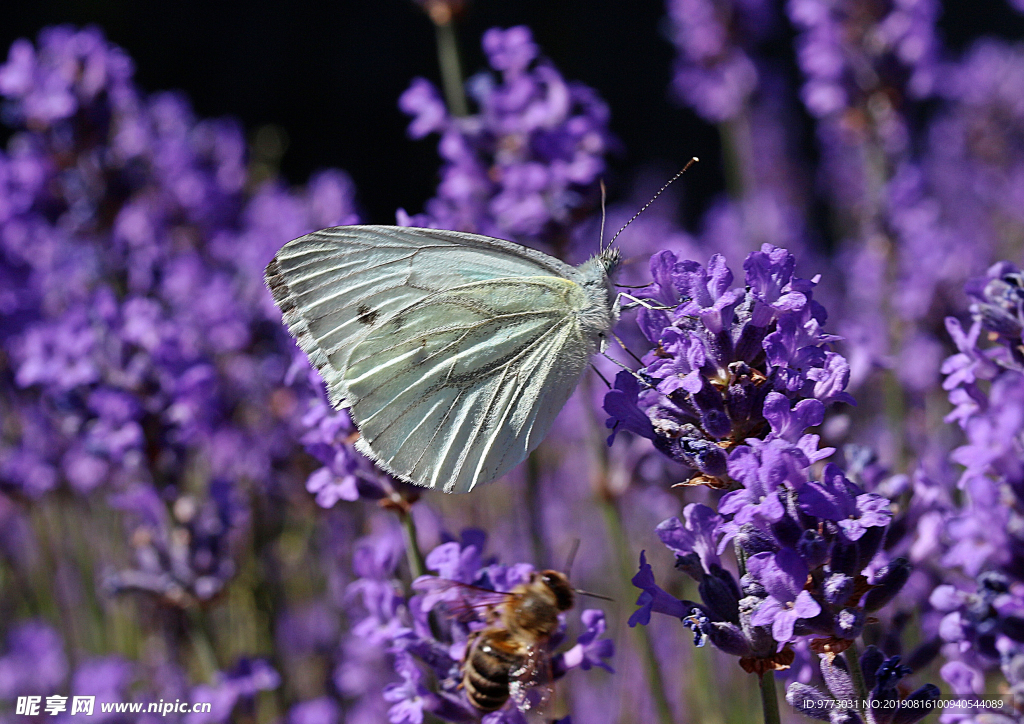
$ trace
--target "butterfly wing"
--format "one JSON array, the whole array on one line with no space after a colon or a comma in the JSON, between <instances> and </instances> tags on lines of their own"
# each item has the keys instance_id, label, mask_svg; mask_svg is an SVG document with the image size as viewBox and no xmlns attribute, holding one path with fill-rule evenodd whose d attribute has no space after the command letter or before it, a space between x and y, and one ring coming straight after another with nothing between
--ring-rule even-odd
<instances>
[{"instance_id":1,"label":"butterfly wing","mask_svg":"<svg viewBox=\"0 0 1024 724\"><path fill-rule=\"evenodd\" d=\"M348 406L363 435L358 446L390 473L409 482L461 492L499 476L523 459L539 442L575 386L593 350L574 313L589 303L576 283L577 269L543 253L489 237L442 230L373 226L327 228L288 243L267 267L266 280L289 328L325 380L332 403Z\"/></svg>"},{"instance_id":2,"label":"butterfly wing","mask_svg":"<svg viewBox=\"0 0 1024 724\"><path fill-rule=\"evenodd\" d=\"M574 274L574 268L546 254L508 242L483 236L440 230L366 225L323 229L286 243L266 269L265 278L288 328L325 380L332 403L340 405L347 396L342 375L352 348L378 324L398 311L435 292L474 281L505 277L540 275L564 276Z\"/></svg>"},{"instance_id":3,"label":"butterfly wing","mask_svg":"<svg viewBox=\"0 0 1024 724\"><path fill-rule=\"evenodd\" d=\"M545 435L583 373L593 347L580 326L575 312L588 302L578 284L560 277L537 276L481 281L429 295L381 324L353 348L345 374L351 409L363 435L357 445L394 476L432 488L442 488L447 492L467 492L479 483L495 479L523 460Z\"/></svg>"}]
</instances>

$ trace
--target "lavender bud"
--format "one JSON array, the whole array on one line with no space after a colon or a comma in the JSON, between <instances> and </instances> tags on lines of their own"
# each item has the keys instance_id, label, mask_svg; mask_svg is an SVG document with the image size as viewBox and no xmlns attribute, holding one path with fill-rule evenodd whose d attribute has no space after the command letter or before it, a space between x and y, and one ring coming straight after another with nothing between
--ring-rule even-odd
<instances>
[{"instance_id":1,"label":"lavender bud","mask_svg":"<svg viewBox=\"0 0 1024 724\"><path fill-rule=\"evenodd\" d=\"M865 596L864 607L867 612L875 612L892 601L909 579L911 568L907 560L903 558L897 558L881 569L878 573L875 587Z\"/></svg>"},{"instance_id":2,"label":"lavender bud","mask_svg":"<svg viewBox=\"0 0 1024 724\"><path fill-rule=\"evenodd\" d=\"M824 682L835 699L842 700L851 700L857 698L856 687L848 668L845 658L840 656L834 657L830 662L828 657L823 655L820 662L820 668Z\"/></svg>"},{"instance_id":3,"label":"lavender bud","mask_svg":"<svg viewBox=\"0 0 1024 724\"><path fill-rule=\"evenodd\" d=\"M729 386L725 395L725 405L730 418L735 421L748 421L756 411L761 409L755 405L755 400L763 404L759 398L751 394L747 386L739 384L734 384Z\"/></svg>"},{"instance_id":4,"label":"lavender bud","mask_svg":"<svg viewBox=\"0 0 1024 724\"><path fill-rule=\"evenodd\" d=\"M998 628L1001 633L1013 640L1017 642L1024 642L1024 619L1016 616L1007 616L1000 619Z\"/></svg>"},{"instance_id":5,"label":"lavender bud","mask_svg":"<svg viewBox=\"0 0 1024 724\"><path fill-rule=\"evenodd\" d=\"M853 709L833 709L830 713L829 718L830 724L863 724L863 721L859 714Z\"/></svg>"},{"instance_id":6,"label":"lavender bud","mask_svg":"<svg viewBox=\"0 0 1024 724\"><path fill-rule=\"evenodd\" d=\"M832 615L823 608L819 614L811 618L799 620L796 624L794 631L799 635L808 635L831 636L834 634L834 623Z\"/></svg>"},{"instance_id":7,"label":"lavender bud","mask_svg":"<svg viewBox=\"0 0 1024 724\"><path fill-rule=\"evenodd\" d=\"M823 586L823 591L826 602L831 606L836 607L840 606L846 602L854 592L855 582L854 577L841 573L832 573L825 580Z\"/></svg>"},{"instance_id":8,"label":"lavender bud","mask_svg":"<svg viewBox=\"0 0 1024 724\"><path fill-rule=\"evenodd\" d=\"M858 570L862 570L868 566L880 547L887 530L887 526L873 526L865 529L863 534L856 544L857 548L858 565Z\"/></svg>"},{"instance_id":9,"label":"lavender bud","mask_svg":"<svg viewBox=\"0 0 1024 724\"><path fill-rule=\"evenodd\" d=\"M740 337L735 346L734 356L743 359L751 359L760 353L764 339L768 332L768 328L764 326L756 326L752 323L743 326Z\"/></svg>"},{"instance_id":10,"label":"lavender bud","mask_svg":"<svg viewBox=\"0 0 1024 724\"><path fill-rule=\"evenodd\" d=\"M713 563L709 574L704 576L700 583L698 588L701 598L714 618L721 621L727 621L737 624L739 623L739 615L738 604L740 597L740 591L731 574Z\"/></svg>"},{"instance_id":11,"label":"lavender bud","mask_svg":"<svg viewBox=\"0 0 1024 724\"><path fill-rule=\"evenodd\" d=\"M826 559L828 551L828 544L824 537L814 530L804 530L796 546L797 551L804 559L810 569L816 568L824 563Z\"/></svg>"},{"instance_id":12,"label":"lavender bud","mask_svg":"<svg viewBox=\"0 0 1024 724\"><path fill-rule=\"evenodd\" d=\"M704 628L712 644L721 651L734 656L748 656L752 653L750 646L740 627L733 623L716 621L710 623Z\"/></svg>"},{"instance_id":13,"label":"lavender bud","mask_svg":"<svg viewBox=\"0 0 1024 724\"><path fill-rule=\"evenodd\" d=\"M932 711L932 707L925 705L915 706L909 702L921 702L938 700L941 694L939 688L932 684L926 684L913 692L903 701L903 705L897 712L892 720L892 724L913 724L919 721Z\"/></svg>"},{"instance_id":14,"label":"lavender bud","mask_svg":"<svg viewBox=\"0 0 1024 724\"><path fill-rule=\"evenodd\" d=\"M834 634L837 638L852 640L859 636L865 624L866 618L866 614L862 609L850 608L845 608L835 617Z\"/></svg>"},{"instance_id":15,"label":"lavender bud","mask_svg":"<svg viewBox=\"0 0 1024 724\"><path fill-rule=\"evenodd\" d=\"M763 598L768 595L766 590L763 585L749 573L742 576L740 580L741 588L743 596Z\"/></svg>"},{"instance_id":16,"label":"lavender bud","mask_svg":"<svg viewBox=\"0 0 1024 724\"><path fill-rule=\"evenodd\" d=\"M735 538L736 543L741 547L748 557L763 552L776 552L778 547L774 540L763 531L752 524L746 523L741 526Z\"/></svg>"},{"instance_id":17,"label":"lavender bud","mask_svg":"<svg viewBox=\"0 0 1024 724\"><path fill-rule=\"evenodd\" d=\"M796 548L804 530L790 515L783 515L780 519L771 525L771 531L779 542L784 546L790 548Z\"/></svg>"},{"instance_id":18,"label":"lavender bud","mask_svg":"<svg viewBox=\"0 0 1024 724\"><path fill-rule=\"evenodd\" d=\"M701 424L705 431L713 438L720 439L727 437L732 430L732 422L724 409L711 409L702 412L701 420Z\"/></svg>"},{"instance_id":19,"label":"lavender bud","mask_svg":"<svg viewBox=\"0 0 1024 724\"><path fill-rule=\"evenodd\" d=\"M752 615L760 605L763 599L755 596L747 596L739 601L740 624L745 637L749 643L753 655L759 658L764 658L773 654L776 650L777 644L772 636L771 626L754 626L750 621Z\"/></svg>"},{"instance_id":20,"label":"lavender bud","mask_svg":"<svg viewBox=\"0 0 1024 724\"><path fill-rule=\"evenodd\" d=\"M869 645L862 654L859 660L864 677L866 686L870 690L874 688L876 683L876 672L886 659L879 649L873 645Z\"/></svg>"},{"instance_id":21,"label":"lavender bud","mask_svg":"<svg viewBox=\"0 0 1024 724\"><path fill-rule=\"evenodd\" d=\"M676 556L675 568L685 573L695 580L700 581L704 576L704 571L698 554L694 552Z\"/></svg>"},{"instance_id":22,"label":"lavender bud","mask_svg":"<svg viewBox=\"0 0 1024 724\"><path fill-rule=\"evenodd\" d=\"M849 541L842 535L837 535L833 542L830 553L829 569L833 572L838 572L853 576L858 572L856 544Z\"/></svg>"},{"instance_id":23,"label":"lavender bud","mask_svg":"<svg viewBox=\"0 0 1024 724\"><path fill-rule=\"evenodd\" d=\"M708 475L715 477L725 477L727 473L727 459L725 451L715 443L701 438L681 438L678 443L682 461Z\"/></svg>"},{"instance_id":24,"label":"lavender bud","mask_svg":"<svg viewBox=\"0 0 1024 724\"><path fill-rule=\"evenodd\" d=\"M786 700L788 704L807 717L823 721L829 721L829 707L832 702L832 697L826 695L816 688L806 684L795 682L789 685L786 695Z\"/></svg>"}]
</instances>

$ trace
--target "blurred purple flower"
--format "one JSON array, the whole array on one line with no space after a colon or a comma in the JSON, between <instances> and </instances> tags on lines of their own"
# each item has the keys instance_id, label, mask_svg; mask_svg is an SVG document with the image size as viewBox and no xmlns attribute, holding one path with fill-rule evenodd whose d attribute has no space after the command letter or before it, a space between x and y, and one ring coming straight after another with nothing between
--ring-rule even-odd
<instances>
[{"instance_id":1,"label":"blurred purple flower","mask_svg":"<svg viewBox=\"0 0 1024 724\"><path fill-rule=\"evenodd\" d=\"M0 698L11 700L20 695L39 695L43 693L59 693L68 675L68 664L61 638L53 628L40 620L30 620L18 624L9 629L5 642L4 652L0 659Z\"/></svg>"},{"instance_id":2,"label":"blurred purple flower","mask_svg":"<svg viewBox=\"0 0 1024 724\"><path fill-rule=\"evenodd\" d=\"M455 229L503 237L525 235L543 240L555 228L565 228L571 223L571 214L593 195L595 182L605 167L603 157L611 144L607 108L591 89L577 83L566 82L550 63L539 58L539 50L527 28L520 26L506 30L492 29L483 34L483 47L493 69L500 72L500 80L488 73L476 74L466 85L478 108L477 114L462 118L450 116L435 88L425 79L416 79L398 101L402 110L414 117L408 132L415 139L436 132L440 134L439 152L445 162L437 196L426 203L424 214L411 216L399 210L398 224Z\"/></svg>"}]
</instances>

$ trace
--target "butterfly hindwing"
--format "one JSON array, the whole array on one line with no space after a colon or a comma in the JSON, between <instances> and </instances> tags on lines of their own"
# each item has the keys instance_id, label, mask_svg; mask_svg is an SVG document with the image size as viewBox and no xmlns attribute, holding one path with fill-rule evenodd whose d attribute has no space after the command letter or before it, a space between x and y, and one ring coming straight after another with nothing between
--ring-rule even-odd
<instances>
[{"instance_id":1,"label":"butterfly hindwing","mask_svg":"<svg viewBox=\"0 0 1024 724\"><path fill-rule=\"evenodd\" d=\"M419 484L455 492L469 491L480 481L496 478L521 461L540 441L578 382L592 351L574 312L587 302L579 286L561 277L536 276L480 281L429 295L398 313L363 338L352 350L344 375L352 413L362 429L361 448L392 474Z\"/></svg>"}]
</instances>

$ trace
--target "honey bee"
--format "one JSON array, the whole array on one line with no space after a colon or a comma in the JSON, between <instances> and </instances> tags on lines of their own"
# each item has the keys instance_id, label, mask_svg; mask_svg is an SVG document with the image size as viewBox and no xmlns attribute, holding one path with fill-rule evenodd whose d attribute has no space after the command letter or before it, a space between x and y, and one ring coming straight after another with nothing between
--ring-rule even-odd
<instances>
[{"instance_id":1,"label":"honey bee","mask_svg":"<svg viewBox=\"0 0 1024 724\"><path fill-rule=\"evenodd\" d=\"M499 710L511 698L524 710L532 706L527 696L532 691L538 692L542 700L550 696L550 653L548 643L559 627L559 615L573 607L575 595L566 575L556 570L534 571L527 582L517 585L489 609L486 627L470 635L462 665L462 685L471 704L483 713Z\"/></svg>"}]
</instances>

